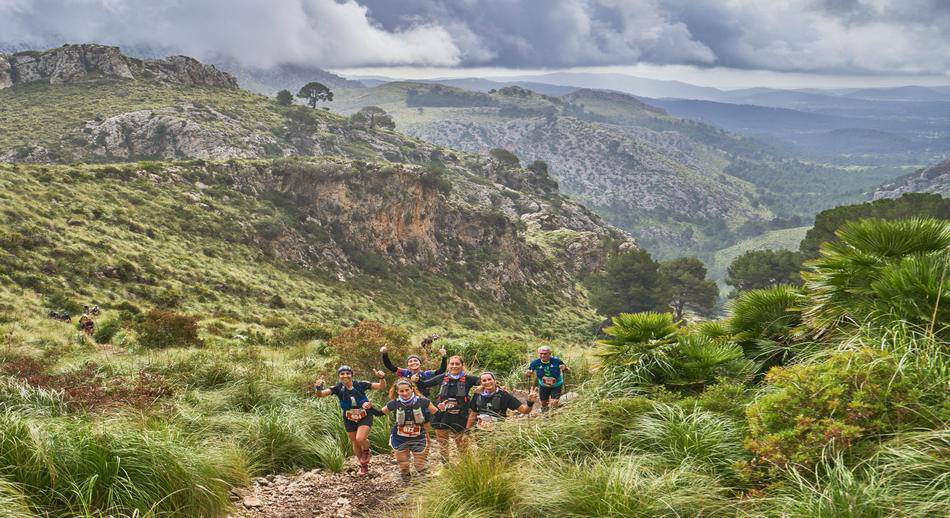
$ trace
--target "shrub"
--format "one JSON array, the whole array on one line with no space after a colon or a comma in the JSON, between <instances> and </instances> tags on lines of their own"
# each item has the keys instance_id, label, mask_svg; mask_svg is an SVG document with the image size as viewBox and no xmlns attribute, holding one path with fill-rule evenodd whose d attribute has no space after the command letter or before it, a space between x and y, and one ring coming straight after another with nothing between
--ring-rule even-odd
<instances>
[{"instance_id":1,"label":"shrub","mask_svg":"<svg viewBox=\"0 0 950 518\"><path fill-rule=\"evenodd\" d=\"M202 342L198 337L197 317L155 309L148 312L138 327L139 337L139 343L143 346L149 348L156 348L202 346Z\"/></svg>"},{"instance_id":2,"label":"shrub","mask_svg":"<svg viewBox=\"0 0 950 518\"><path fill-rule=\"evenodd\" d=\"M282 342L289 345L293 345L315 340L329 340L332 336L332 332L324 326L317 324L307 323L292 325L280 330L275 337L275 341Z\"/></svg>"},{"instance_id":3,"label":"shrub","mask_svg":"<svg viewBox=\"0 0 950 518\"><path fill-rule=\"evenodd\" d=\"M339 362L345 362L361 373L368 373L377 367L380 362L379 348L386 345L392 358L403 358L416 351L411 350L410 337L407 331L400 327L387 325L373 321L363 320L329 340L326 344Z\"/></svg>"},{"instance_id":4,"label":"shrub","mask_svg":"<svg viewBox=\"0 0 950 518\"><path fill-rule=\"evenodd\" d=\"M118 318L112 318L97 325L92 336L96 342L100 344L104 344L109 343L112 339L122 328L122 321Z\"/></svg>"},{"instance_id":5,"label":"shrub","mask_svg":"<svg viewBox=\"0 0 950 518\"><path fill-rule=\"evenodd\" d=\"M799 365L774 369L766 375L766 381L771 384L770 391L752 404L747 411L750 435L746 445L757 458L757 464L772 468L799 466L809 469L817 465L823 456L847 452L867 439L924 424L915 381L902 375L896 358L888 354L868 349L835 353L825 362L812 365Z\"/></svg>"},{"instance_id":6,"label":"shrub","mask_svg":"<svg viewBox=\"0 0 950 518\"><path fill-rule=\"evenodd\" d=\"M463 357L470 369L476 366L480 369L493 372L501 376L511 372L518 367L526 367L528 350L525 344L486 335L479 335L474 338L460 342L454 347L448 344L447 349L452 347L454 353Z\"/></svg>"}]
</instances>

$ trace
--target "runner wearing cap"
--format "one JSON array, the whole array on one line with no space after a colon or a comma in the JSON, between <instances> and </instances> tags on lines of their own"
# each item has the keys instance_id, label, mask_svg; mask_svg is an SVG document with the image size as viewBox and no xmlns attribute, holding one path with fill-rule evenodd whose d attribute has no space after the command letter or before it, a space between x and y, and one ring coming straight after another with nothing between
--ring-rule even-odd
<instances>
[{"instance_id":1,"label":"runner wearing cap","mask_svg":"<svg viewBox=\"0 0 950 518\"><path fill-rule=\"evenodd\" d=\"M337 396L343 413L343 422L348 437L352 445L353 451L360 464L359 472L361 476L368 474L368 467L371 456L368 437L373 418L366 410L371 407L365 391L372 389L378 390L386 387L385 374L381 371L375 371L375 376L380 380L376 382L353 380L353 368L343 364L338 370L339 382L329 389L324 388L324 379L318 380L314 386L314 392L317 397Z\"/></svg>"}]
</instances>

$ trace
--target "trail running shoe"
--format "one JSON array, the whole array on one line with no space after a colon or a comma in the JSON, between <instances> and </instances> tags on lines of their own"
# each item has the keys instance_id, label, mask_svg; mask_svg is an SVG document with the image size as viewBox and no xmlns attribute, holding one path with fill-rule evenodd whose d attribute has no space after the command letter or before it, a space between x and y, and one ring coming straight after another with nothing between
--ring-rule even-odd
<instances>
[{"instance_id":1,"label":"trail running shoe","mask_svg":"<svg viewBox=\"0 0 950 518\"><path fill-rule=\"evenodd\" d=\"M360 466L357 474L360 476L364 476L368 475L368 465L366 464L361 464Z\"/></svg>"}]
</instances>

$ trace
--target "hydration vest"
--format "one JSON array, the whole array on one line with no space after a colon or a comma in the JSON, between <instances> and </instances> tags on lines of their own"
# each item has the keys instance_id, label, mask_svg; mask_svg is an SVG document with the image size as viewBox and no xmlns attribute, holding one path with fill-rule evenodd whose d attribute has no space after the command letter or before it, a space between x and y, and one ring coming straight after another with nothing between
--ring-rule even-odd
<instances>
[{"instance_id":1,"label":"hydration vest","mask_svg":"<svg viewBox=\"0 0 950 518\"><path fill-rule=\"evenodd\" d=\"M460 399L467 403L468 400L468 391L465 374L461 376L456 380L452 379L448 374L444 374L443 380L438 397L439 402L449 399ZM453 388L450 382L457 382Z\"/></svg>"},{"instance_id":2,"label":"hydration vest","mask_svg":"<svg viewBox=\"0 0 950 518\"><path fill-rule=\"evenodd\" d=\"M396 410L396 422L399 427L407 423L407 417L411 417L410 422L417 424L422 424L426 421L421 407L416 406L415 402L412 407L402 406ZM411 413L406 411L411 408Z\"/></svg>"},{"instance_id":3,"label":"hydration vest","mask_svg":"<svg viewBox=\"0 0 950 518\"><path fill-rule=\"evenodd\" d=\"M477 413L484 413L489 412L501 416L505 416L505 410L502 406L502 392L498 389L494 394L488 397L481 394L478 394L475 401Z\"/></svg>"}]
</instances>

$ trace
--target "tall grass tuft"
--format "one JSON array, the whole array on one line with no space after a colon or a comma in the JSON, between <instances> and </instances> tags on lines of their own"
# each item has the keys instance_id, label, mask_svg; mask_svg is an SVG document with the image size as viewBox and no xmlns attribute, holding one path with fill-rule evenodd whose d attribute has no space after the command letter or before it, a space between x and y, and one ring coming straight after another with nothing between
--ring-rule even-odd
<instances>
[{"instance_id":1,"label":"tall grass tuft","mask_svg":"<svg viewBox=\"0 0 950 518\"><path fill-rule=\"evenodd\" d=\"M313 408L284 406L266 410L252 417L246 429L240 434L239 441L246 452L252 473L261 474L290 471L297 468L311 469L319 467L338 471L342 469L345 458L345 437L340 438L342 433L339 413L328 411L321 411Z\"/></svg>"},{"instance_id":2,"label":"tall grass tuft","mask_svg":"<svg viewBox=\"0 0 950 518\"><path fill-rule=\"evenodd\" d=\"M556 459L544 461L530 467L527 472L536 486L544 490L526 492L524 505L533 515L575 517L650 517L717 516L726 514L726 493L715 478L686 464L673 468L662 467L662 463L653 457L620 455L601 458L577 464L560 462Z\"/></svg>"},{"instance_id":3,"label":"tall grass tuft","mask_svg":"<svg viewBox=\"0 0 950 518\"><path fill-rule=\"evenodd\" d=\"M465 454L457 462L441 471L439 476L424 487L415 501L412 514L421 517L467 516L479 516L492 517L511 516L524 491L520 484L519 474L511 460L505 456L494 451L485 450L477 454Z\"/></svg>"},{"instance_id":4,"label":"tall grass tuft","mask_svg":"<svg viewBox=\"0 0 950 518\"><path fill-rule=\"evenodd\" d=\"M624 435L626 442L636 450L654 454L670 466L687 465L708 470L710 473L729 478L734 478L733 465L742 458L742 447L741 436L733 422L726 417L698 409L686 410L676 405L656 404L653 410L634 419L632 426Z\"/></svg>"},{"instance_id":5,"label":"tall grass tuft","mask_svg":"<svg viewBox=\"0 0 950 518\"><path fill-rule=\"evenodd\" d=\"M143 429L122 421L110 420L94 425L78 418L34 419L7 412L0 416L0 468L10 482L15 483L31 496L32 503L45 513L56 515L121 515L142 514L204 516L224 515L229 506L228 493L230 486L246 482L246 472L241 458L221 450L209 449L171 429Z\"/></svg>"},{"instance_id":6,"label":"tall grass tuft","mask_svg":"<svg viewBox=\"0 0 950 518\"><path fill-rule=\"evenodd\" d=\"M29 501L18 486L0 477L0 516L7 518L32 518L36 516L31 510L29 505Z\"/></svg>"}]
</instances>

